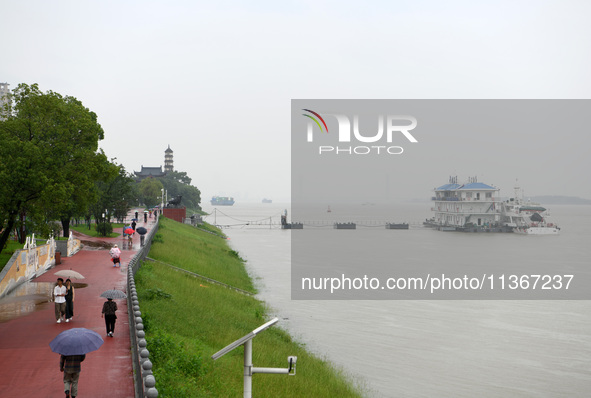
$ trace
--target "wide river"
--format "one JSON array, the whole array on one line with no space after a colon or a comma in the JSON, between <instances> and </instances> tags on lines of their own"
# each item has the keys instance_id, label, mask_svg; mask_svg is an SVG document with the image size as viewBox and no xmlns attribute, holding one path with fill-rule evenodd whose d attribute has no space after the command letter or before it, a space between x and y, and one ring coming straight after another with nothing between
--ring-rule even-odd
<instances>
[{"instance_id":1,"label":"wide river","mask_svg":"<svg viewBox=\"0 0 591 398\"><path fill-rule=\"evenodd\" d=\"M270 315L280 317L280 325L319 356L326 357L364 387L369 397L591 397L591 301L532 301L358 300L291 300L291 231L279 229L280 216L287 204L237 204L231 207L203 208L211 213L205 221L222 225L232 247L247 260L247 266L259 289L259 298L270 306ZM421 241L434 245L449 246L449 234L458 248L479 245L484 249L520 254L520 261L539 261L538 252L556 262L557 272L561 272L562 263L588 261L591 257L591 206L552 206L552 217L562 228L560 236L526 236L510 234L497 235L447 233L419 227L423 220L430 216L429 204L396 204L392 214L404 214L404 219L394 220L411 222L411 230L395 231L398 247L412 246ZM561 254L557 261L551 255L559 250ZM307 365L298 362L298 367Z\"/></svg>"}]
</instances>

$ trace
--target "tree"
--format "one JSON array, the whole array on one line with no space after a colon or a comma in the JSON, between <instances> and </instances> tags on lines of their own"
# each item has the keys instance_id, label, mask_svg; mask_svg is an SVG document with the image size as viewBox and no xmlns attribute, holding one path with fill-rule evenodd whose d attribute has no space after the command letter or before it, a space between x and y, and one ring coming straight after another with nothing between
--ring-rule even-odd
<instances>
[{"instance_id":1,"label":"tree","mask_svg":"<svg viewBox=\"0 0 591 398\"><path fill-rule=\"evenodd\" d=\"M13 91L10 100L3 111L4 120L0 120L0 179L1 183L0 188L0 221L0 252L13 228L18 225L23 228L27 210L36 214L52 214L61 219L66 236L70 217L93 201L94 180L101 177L107 162L105 156L98 148L98 141L104 138L104 132L97 120L97 115L86 108L76 98L68 96L64 97L57 93L50 91L42 93L37 85L20 84Z\"/></svg>"},{"instance_id":2,"label":"tree","mask_svg":"<svg viewBox=\"0 0 591 398\"><path fill-rule=\"evenodd\" d=\"M129 204L133 199L135 194L134 189L135 184L132 177L127 173L123 165L116 165L113 160L109 165L108 178L96 182L97 199L93 206L89 209L89 216L94 215L97 220L101 217L103 213L107 210L107 216L123 221L131 207Z\"/></svg>"},{"instance_id":3,"label":"tree","mask_svg":"<svg viewBox=\"0 0 591 398\"><path fill-rule=\"evenodd\" d=\"M146 178L139 183L139 190L143 204L148 207L152 207L161 201L157 198L161 197L161 189L163 188L163 184L157 179L153 178Z\"/></svg>"},{"instance_id":4,"label":"tree","mask_svg":"<svg viewBox=\"0 0 591 398\"><path fill-rule=\"evenodd\" d=\"M182 204L189 208L196 209L200 209L200 201L201 201L199 189L191 185L191 178L187 176L186 172L173 171L166 174L166 176L161 178L162 184L168 193L168 197L171 198L181 195L182 197Z\"/></svg>"}]
</instances>

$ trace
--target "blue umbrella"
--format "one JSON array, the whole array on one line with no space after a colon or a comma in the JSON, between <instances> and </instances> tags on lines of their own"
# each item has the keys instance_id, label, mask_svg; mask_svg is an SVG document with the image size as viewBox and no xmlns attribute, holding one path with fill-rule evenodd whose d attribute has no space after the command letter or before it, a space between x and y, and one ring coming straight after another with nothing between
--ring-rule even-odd
<instances>
[{"instance_id":1,"label":"blue umbrella","mask_svg":"<svg viewBox=\"0 0 591 398\"><path fill-rule=\"evenodd\" d=\"M82 355L98 349L104 342L101 336L97 333L91 330L84 328L72 328L61 333L49 343L50 347L52 351L63 355Z\"/></svg>"}]
</instances>

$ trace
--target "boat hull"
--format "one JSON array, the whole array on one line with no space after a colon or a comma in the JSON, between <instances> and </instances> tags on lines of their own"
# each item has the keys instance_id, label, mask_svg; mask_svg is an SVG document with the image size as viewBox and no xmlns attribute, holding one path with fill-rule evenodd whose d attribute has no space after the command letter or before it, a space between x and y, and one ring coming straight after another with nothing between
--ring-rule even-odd
<instances>
[{"instance_id":1,"label":"boat hull","mask_svg":"<svg viewBox=\"0 0 591 398\"><path fill-rule=\"evenodd\" d=\"M556 227L530 227L528 228L516 228L514 231L515 233L527 235L558 235L560 230Z\"/></svg>"}]
</instances>

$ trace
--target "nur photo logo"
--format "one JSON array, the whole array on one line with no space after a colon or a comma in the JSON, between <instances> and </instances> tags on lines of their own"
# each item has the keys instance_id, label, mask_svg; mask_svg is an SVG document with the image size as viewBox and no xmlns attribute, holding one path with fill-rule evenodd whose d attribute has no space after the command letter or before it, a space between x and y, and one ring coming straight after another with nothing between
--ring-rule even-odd
<instances>
[{"instance_id":1,"label":"nur photo logo","mask_svg":"<svg viewBox=\"0 0 591 398\"><path fill-rule=\"evenodd\" d=\"M417 127L417 118L407 115L377 115L377 132L360 131L360 117L356 114L350 116L345 114L324 113L324 116L336 121L338 128L337 140L339 144L350 143L375 144L373 145L318 145L318 155L331 154L338 155L342 154L353 155L382 154L398 155L404 152L403 146L391 145L395 138L403 137L411 143L415 143L419 141L409 132ZM307 142L314 142L314 130L328 134L329 130L326 122L321 114L309 109L301 109L306 112L302 114L307 119Z\"/></svg>"}]
</instances>

